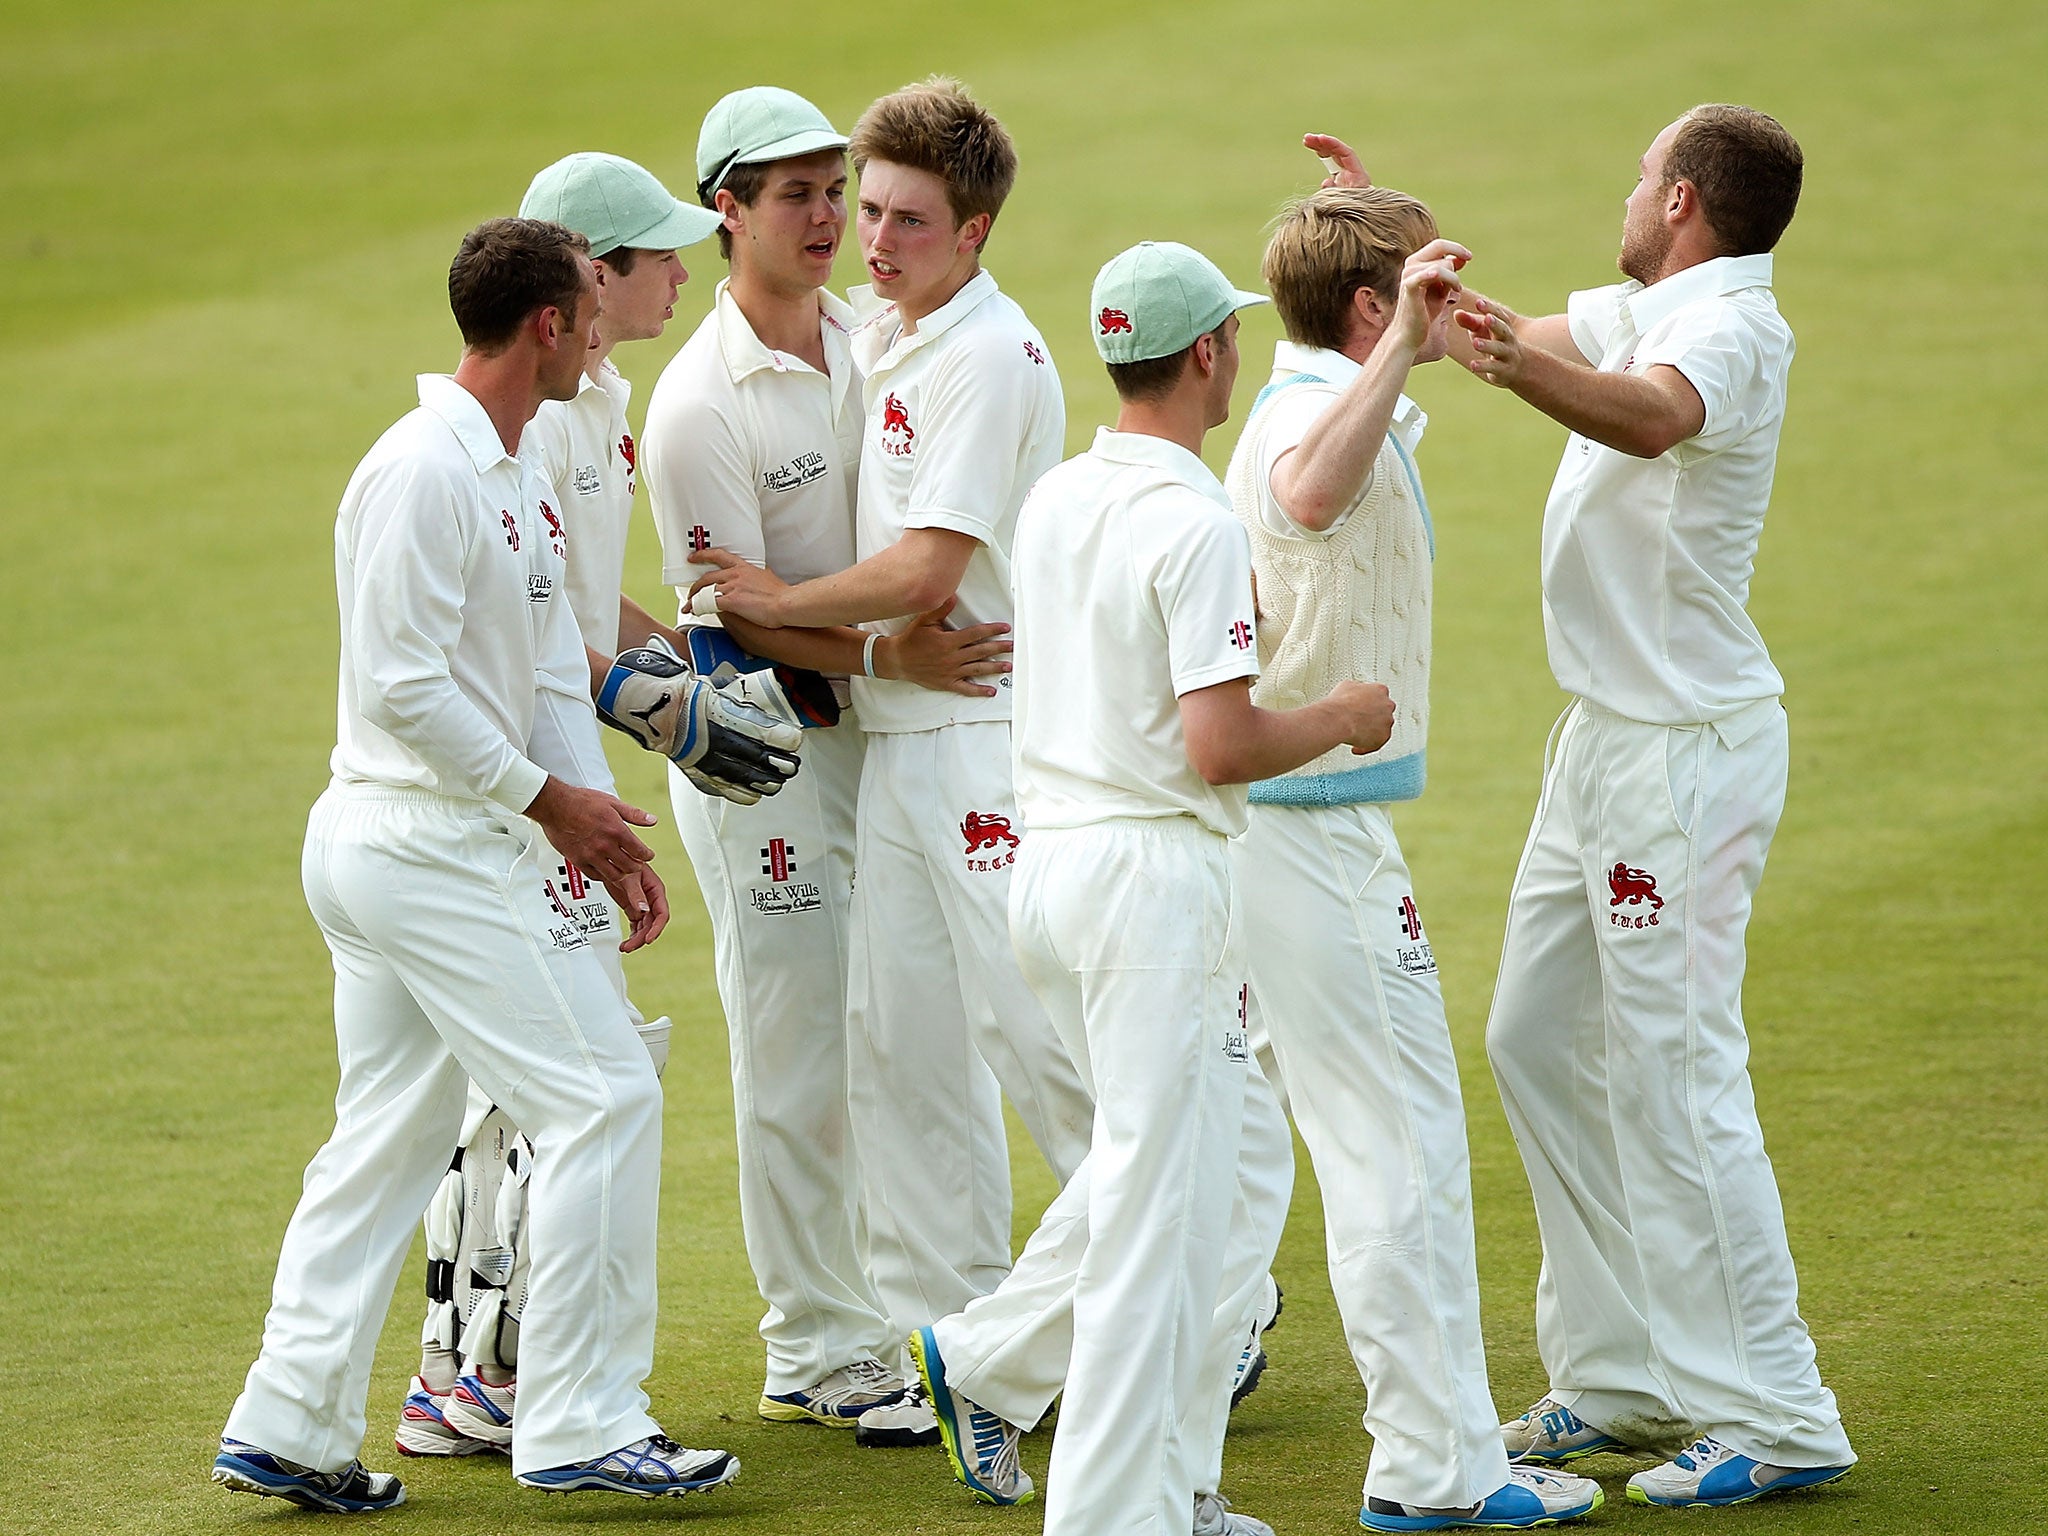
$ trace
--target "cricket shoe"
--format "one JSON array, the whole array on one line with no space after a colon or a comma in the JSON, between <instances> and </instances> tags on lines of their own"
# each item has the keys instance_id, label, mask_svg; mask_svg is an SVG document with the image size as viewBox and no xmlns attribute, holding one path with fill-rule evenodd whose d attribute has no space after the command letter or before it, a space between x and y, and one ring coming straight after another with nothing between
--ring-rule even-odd
<instances>
[{"instance_id":1,"label":"cricket shoe","mask_svg":"<svg viewBox=\"0 0 2048 1536\"><path fill-rule=\"evenodd\" d=\"M781 1394L762 1394L757 1408L761 1419L781 1423L811 1422L840 1427L854 1427L867 1412L900 1402L908 1388L905 1380L873 1360L858 1360L832 1372L807 1389Z\"/></svg>"},{"instance_id":2,"label":"cricket shoe","mask_svg":"<svg viewBox=\"0 0 2048 1536\"><path fill-rule=\"evenodd\" d=\"M1284 1308L1284 1294L1277 1281L1269 1274L1266 1279L1264 1295L1245 1344L1234 1364L1229 1407L1233 1410L1255 1391L1268 1364L1268 1358L1262 1344L1262 1335L1274 1326Z\"/></svg>"},{"instance_id":3,"label":"cricket shoe","mask_svg":"<svg viewBox=\"0 0 2048 1536\"><path fill-rule=\"evenodd\" d=\"M586 1462L515 1475L521 1486L553 1492L600 1490L647 1497L681 1496L732 1483L740 1472L739 1460L723 1450L691 1450L658 1433Z\"/></svg>"},{"instance_id":4,"label":"cricket shoe","mask_svg":"<svg viewBox=\"0 0 2048 1536\"><path fill-rule=\"evenodd\" d=\"M867 1448L904 1448L940 1445L942 1435L921 1380L916 1380L896 1401L868 1409L860 1415L856 1432L856 1445Z\"/></svg>"},{"instance_id":5,"label":"cricket shoe","mask_svg":"<svg viewBox=\"0 0 2048 1536\"><path fill-rule=\"evenodd\" d=\"M1703 1437L1672 1461L1632 1475L1625 1491L1630 1502L1668 1507L1723 1506L1747 1502L1768 1494L1820 1485L1841 1478L1851 1469L1848 1464L1794 1468L1757 1462L1710 1437Z\"/></svg>"},{"instance_id":6,"label":"cricket shoe","mask_svg":"<svg viewBox=\"0 0 2048 1536\"><path fill-rule=\"evenodd\" d=\"M1034 1485L1019 1463L1020 1428L949 1390L934 1330L927 1325L909 1337L909 1349L957 1479L983 1503L1006 1506L1029 1502L1035 1495Z\"/></svg>"},{"instance_id":7,"label":"cricket shoe","mask_svg":"<svg viewBox=\"0 0 2048 1536\"><path fill-rule=\"evenodd\" d=\"M396 1448L401 1455L416 1457L441 1456L461 1456L502 1449L488 1442L470 1437L448 1425L445 1414L449 1393L434 1393L421 1376L414 1376L401 1411L395 1438Z\"/></svg>"},{"instance_id":8,"label":"cricket shoe","mask_svg":"<svg viewBox=\"0 0 2048 1536\"><path fill-rule=\"evenodd\" d=\"M461 1375L443 1403L443 1415L448 1427L457 1433L501 1450L509 1450L513 1439L516 1381L499 1384L488 1383L477 1373Z\"/></svg>"},{"instance_id":9,"label":"cricket shoe","mask_svg":"<svg viewBox=\"0 0 2048 1536\"><path fill-rule=\"evenodd\" d=\"M1604 1493L1593 1480L1567 1473L1510 1466L1510 1480L1473 1509L1423 1509L1368 1495L1358 1521L1363 1528L1384 1532L1417 1532L1450 1529L1523 1529L1554 1525L1588 1516L1604 1502Z\"/></svg>"},{"instance_id":10,"label":"cricket shoe","mask_svg":"<svg viewBox=\"0 0 2048 1536\"><path fill-rule=\"evenodd\" d=\"M280 1498L307 1510L336 1513L368 1513L390 1508L405 1502L405 1488L395 1475L370 1473L356 1460L337 1473L324 1473L277 1456L258 1447L223 1436L210 1476L212 1481L229 1490Z\"/></svg>"},{"instance_id":11,"label":"cricket shoe","mask_svg":"<svg viewBox=\"0 0 2048 1536\"><path fill-rule=\"evenodd\" d=\"M1233 1512L1227 1500L1214 1493L1198 1493L1195 1498L1192 1536L1276 1536L1271 1526L1251 1516Z\"/></svg>"},{"instance_id":12,"label":"cricket shoe","mask_svg":"<svg viewBox=\"0 0 2048 1536\"><path fill-rule=\"evenodd\" d=\"M1500 1425L1504 1444L1510 1462L1525 1465L1558 1467L1587 1456L1611 1452L1628 1453L1630 1446L1581 1420L1569 1409L1547 1395L1518 1418Z\"/></svg>"}]
</instances>

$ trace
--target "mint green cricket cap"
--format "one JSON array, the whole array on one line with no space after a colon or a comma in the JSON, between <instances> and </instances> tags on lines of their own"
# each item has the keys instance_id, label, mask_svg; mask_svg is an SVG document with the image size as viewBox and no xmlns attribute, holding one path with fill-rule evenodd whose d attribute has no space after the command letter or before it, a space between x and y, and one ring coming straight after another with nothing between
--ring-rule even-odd
<instances>
[{"instance_id":1,"label":"mint green cricket cap","mask_svg":"<svg viewBox=\"0 0 2048 1536\"><path fill-rule=\"evenodd\" d=\"M796 93L774 86L753 86L730 93L715 103L704 119L697 148L696 163L699 201L708 202L720 188L735 165L767 162L811 154L824 149L844 148L849 142L811 102Z\"/></svg>"},{"instance_id":2,"label":"mint green cricket cap","mask_svg":"<svg viewBox=\"0 0 2048 1536\"><path fill-rule=\"evenodd\" d=\"M711 235L722 222L717 212L687 204L674 197L652 173L629 159L598 152L582 152L559 160L536 175L520 205L519 216L555 221L588 238L594 256L620 248L666 251L693 245Z\"/></svg>"},{"instance_id":3,"label":"mint green cricket cap","mask_svg":"<svg viewBox=\"0 0 2048 1536\"><path fill-rule=\"evenodd\" d=\"M1266 296L1236 289L1212 262L1188 246L1173 242L1144 242L1119 254L1099 270L1091 294L1092 329L1098 354L1108 363L1119 364L1172 356L1221 324L1234 311L1270 302Z\"/></svg>"}]
</instances>

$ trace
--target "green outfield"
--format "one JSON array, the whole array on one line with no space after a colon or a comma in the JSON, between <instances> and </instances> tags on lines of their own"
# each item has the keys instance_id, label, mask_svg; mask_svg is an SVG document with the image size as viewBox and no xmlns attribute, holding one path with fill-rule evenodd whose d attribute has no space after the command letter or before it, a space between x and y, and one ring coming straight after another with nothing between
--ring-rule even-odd
<instances>
[{"instance_id":1,"label":"green outfield","mask_svg":"<svg viewBox=\"0 0 2048 1536\"><path fill-rule=\"evenodd\" d=\"M534 169L575 148L626 153L686 189L698 120L717 95L762 80L802 89L845 126L874 95L937 69L966 78L1012 127L1024 167L987 262L1043 329L1063 370L1076 448L1110 405L1084 329L1088 280L1102 260L1140 237L1187 240L1250 284L1268 216L1317 175L1302 130L1350 136L1380 180L1424 196L1475 257L1470 282L1525 311L1607 280L1637 156L1659 127L1696 100L1744 100L1781 115L1808 153L1806 201L1779 253L1778 293L1801 346L1753 610L1790 684L1793 791L1753 926L1748 1001L1756 1082L1821 1360L1864 1461L1842 1484L1732 1512L1675 1515L1623 1503L1624 1461L1601 1461L1604 1530L2036 1532L2048 1527L2043 1259L2048 1257L2048 737L2042 137L2048 13L2034 3L1751 0L1689 8L1560 3L1436 8L1267 0L815 8L621 0L600 7L381 0L86 0L64 7L0 6L0 465L0 670L0 1532L195 1532L302 1527L302 1516L207 1485L213 1441L251 1355L298 1172L327 1132L334 1071L326 956L298 892L298 839L333 736L332 512L351 465L412 399L411 375L454 365L443 274L464 229L513 208ZM1489 1351L1499 1406L1518 1412L1544 1385L1533 1346L1534 1219L1480 1046L1506 894L1558 699L1543 657L1535 566L1539 511L1563 435L1517 403L1441 366L1418 377L1439 553L1431 793L1401 821L1466 1068ZM845 1435L759 1423L758 1304L739 1243L723 1029L687 864L666 825L653 834L682 919L633 969L636 997L678 1019L669 1076L656 1412L679 1440L731 1448L746 1464L736 1489L679 1504L521 1493L498 1460L403 1466L413 1498L379 1527L452 1534L687 1521L734 1533L1036 1531L1041 1514L973 1506L937 1454L858 1452ZM1317 1193L1305 1162L1279 1271L1289 1295L1265 1384L1234 1420L1225 1492L1287 1535L1351 1529L1368 1445L1325 1274ZM419 1322L410 1265L379 1358L367 1457L382 1469ZM619 355L643 393L704 311L721 263L703 246L668 336ZM654 762L618 752L623 792L668 816ZM645 526L629 559L628 588L656 607L659 566ZM1245 405L1278 327L1266 310L1247 317ZM1029 1151L1018 1160L1020 1231L1050 1191Z\"/></svg>"}]
</instances>

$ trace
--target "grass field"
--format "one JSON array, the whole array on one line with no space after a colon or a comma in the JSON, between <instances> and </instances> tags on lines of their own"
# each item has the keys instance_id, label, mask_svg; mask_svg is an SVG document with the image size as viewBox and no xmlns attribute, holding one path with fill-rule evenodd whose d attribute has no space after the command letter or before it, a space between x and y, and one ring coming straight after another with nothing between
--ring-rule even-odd
<instances>
[{"instance_id":1,"label":"grass field","mask_svg":"<svg viewBox=\"0 0 2048 1536\"><path fill-rule=\"evenodd\" d=\"M1804 1310L1864 1463L1837 1487L1723 1514L1677 1516L1623 1505L1617 1460L1599 1528L2027 1533L2048 1528L2038 1432L2048 1405L2044 914L2048 916L2048 580L2044 580L2043 9L2028 4L1736 0L1687 10L1560 3L1436 10L1263 0L797 9L625 0L606 5L89 0L59 8L12 3L0 11L0 286L14 297L0 347L1 570L0 905L0 1532L209 1532L298 1525L299 1516L206 1485L212 1442L252 1352L296 1174L327 1132L334 1073L325 954L297 890L297 841L333 736L331 513L354 460L412 398L411 374L454 364L442 274L462 231L513 206L534 168L579 147L625 152L685 187L700 115L725 90L764 79L802 89L845 125L874 94L938 68L966 77L1012 126L1026 167L988 259L1052 341L1079 447L1109 404L1082 327L1087 281L1104 258L1139 237L1187 239L1249 282L1268 215L1315 172L1294 141L1307 128L1352 136L1381 180L1422 195L1477 257L1470 280L1525 311L1606 280L1636 156L1659 127L1698 99L1743 99L1778 113L1806 144L1807 200L1780 252L1778 291L1801 348L1753 610L1791 686L1794 787L1753 928L1748 1003L1758 1093L1801 1268ZM1440 551L1432 793L1402 821L1465 1064L1490 1357L1500 1406L1517 1411L1541 1389L1529 1309L1538 1254L1526 1190L1479 1047L1507 888L1558 698L1542 657L1535 565L1538 514L1562 435L1513 402L1441 367L1419 379ZM661 865L691 910L635 968L635 995L679 1020L669 1090L656 1411L679 1438L741 1455L739 1488L677 1505L523 1494L496 1462L406 1468L414 1500L382 1523L422 1535L690 1521L737 1533L1033 1531L1041 1515L971 1505L935 1455L860 1453L844 1438L758 1423L757 1300L739 1247L723 1045L703 920L672 838ZM1280 1270L1290 1298L1265 1385L1235 1420L1226 1492L1285 1533L1350 1529L1367 1447L1323 1269L1319 1201L1305 1162ZM418 1324L410 1277L384 1339L368 1456L380 1468ZM718 258L704 246L668 337L620 354L643 393L707 304ZM619 758L625 792L666 813L650 760ZM628 581L652 607L659 570L641 528ZM1050 1192L1030 1160L1019 1161L1020 1220ZM1245 327L1254 359L1278 332L1268 313Z\"/></svg>"}]
</instances>

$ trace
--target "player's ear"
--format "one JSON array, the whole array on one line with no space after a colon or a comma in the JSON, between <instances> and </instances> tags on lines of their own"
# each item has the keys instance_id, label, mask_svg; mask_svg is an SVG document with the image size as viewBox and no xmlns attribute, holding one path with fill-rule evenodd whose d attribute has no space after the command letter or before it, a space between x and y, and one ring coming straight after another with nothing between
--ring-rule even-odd
<instances>
[{"instance_id":1,"label":"player's ear","mask_svg":"<svg viewBox=\"0 0 2048 1536\"><path fill-rule=\"evenodd\" d=\"M1214 331L1203 333L1197 337L1191 348L1196 368L1204 378L1213 376L1217 366L1219 346L1219 338Z\"/></svg>"},{"instance_id":2,"label":"player's ear","mask_svg":"<svg viewBox=\"0 0 2048 1536\"><path fill-rule=\"evenodd\" d=\"M992 223L992 216L984 212L973 215L960 226L958 249L963 253L969 250L978 250L985 241Z\"/></svg>"},{"instance_id":3,"label":"player's ear","mask_svg":"<svg viewBox=\"0 0 2048 1536\"><path fill-rule=\"evenodd\" d=\"M714 207L723 219L725 228L736 235L744 230L743 206L735 195L730 190L722 188L714 195Z\"/></svg>"}]
</instances>

